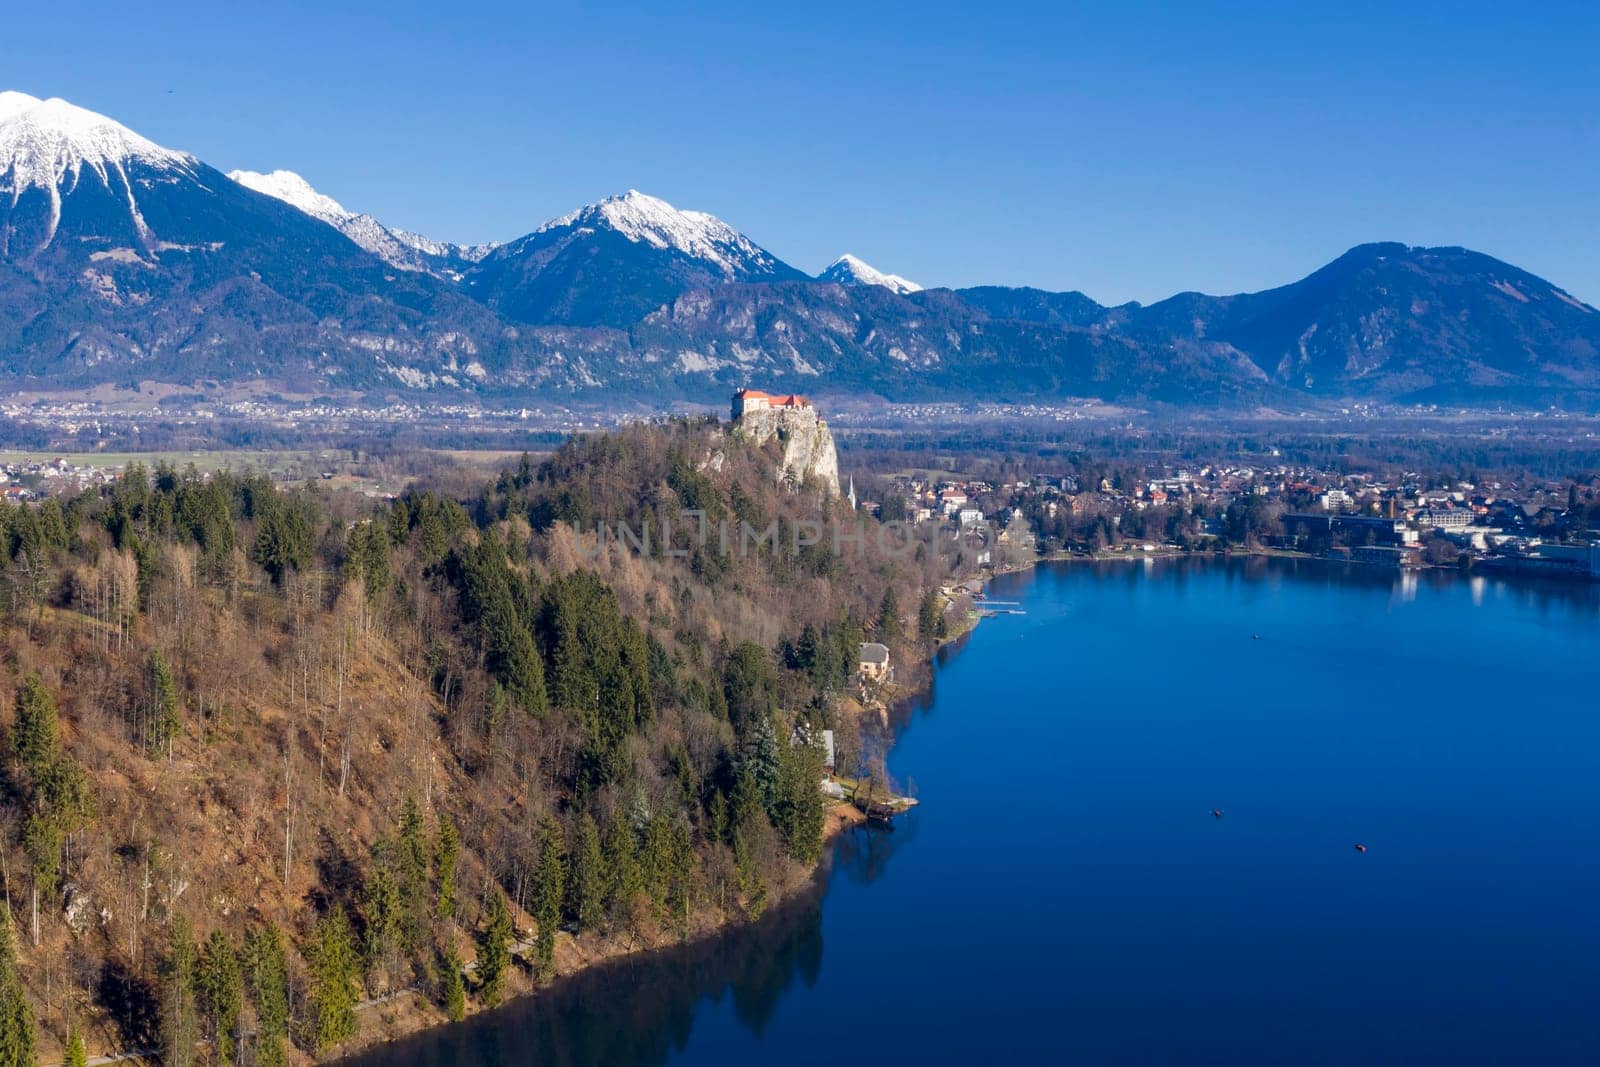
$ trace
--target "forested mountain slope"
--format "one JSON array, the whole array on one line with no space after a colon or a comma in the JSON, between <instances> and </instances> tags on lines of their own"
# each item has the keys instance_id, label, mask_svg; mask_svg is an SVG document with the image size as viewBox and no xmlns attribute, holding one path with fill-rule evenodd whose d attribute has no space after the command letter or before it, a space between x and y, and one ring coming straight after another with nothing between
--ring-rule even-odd
<instances>
[{"instance_id":1,"label":"forested mountain slope","mask_svg":"<svg viewBox=\"0 0 1600 1067\"><path fill-rule=\"evenodd\" d=\"M917 659L916 599L951 567L936 541L899 555L859 542L740 554L708 545L670 556L657 534L646 553L614 540L596 552L594 524L744 520L784 538L839 503L776 483L772 455L707 423L675 423L574 440L543 464L524 463L482 488L418 488L389 503L275 486L261 475L130 470L107 491L4 510L4 801L0 821L12 949L0 961L0 1041L32 1033L53 1056L74 1029L93 1050L164 1048L175 1063L200 1040L212 1055L245 1047L253 1063L331 1054L382 1029L357 1001L413 988L397 1028L477 1008L598 954L670 940L753 915L805 879L821 847L820 751L793 739L835 729L842 771L875 762L875 739L847 713L857 641L887 640L904 663ZM532 932L527 968L509 962L512 936Z\"/></svg>"}]
</instances>

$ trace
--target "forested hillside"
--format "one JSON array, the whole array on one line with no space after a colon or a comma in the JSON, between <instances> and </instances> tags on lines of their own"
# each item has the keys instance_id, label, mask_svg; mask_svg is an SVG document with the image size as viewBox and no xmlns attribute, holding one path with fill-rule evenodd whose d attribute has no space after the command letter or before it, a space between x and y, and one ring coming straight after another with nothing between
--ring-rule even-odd
<instances>
[{"instance_id":1,"label":"forested hillside","mask_svg":"<svg viewBox=\"0 0 1600 1067\"><path fill-rule=\"evenodd\" d=\"M392 502L275 485L262 474L129 469L107 490L0 510L4 608L3 877L10 919L0 957L0 1062L60 1059L70 1040L94 1051L161 1049L166 1062L292 1063L487 1005L604 954L661 943L754 915L808 877L824 838L820 729L836 730L841 772L881 763L881 741L853 715L857 643L888 641L899 663L917 662L919 599L957 563L934 541L891 552L872 535L791 548L796 530L827 521L840 502L776 481L772 455L705 423L677 422L573 440L543 464L527 460L480 488L418 486ZM642 530L647 516L683 531L730 521L779 534L754 552L652 537L644 550L611 536L597 549L596 522ZM359 1003L415 989L370 1008Z\"/></svg>"}]
</instances>

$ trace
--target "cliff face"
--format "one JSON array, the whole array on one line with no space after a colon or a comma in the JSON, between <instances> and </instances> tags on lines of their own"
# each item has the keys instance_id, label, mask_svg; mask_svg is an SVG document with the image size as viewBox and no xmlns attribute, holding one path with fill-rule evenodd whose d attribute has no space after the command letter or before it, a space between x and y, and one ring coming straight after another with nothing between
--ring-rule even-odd
<instances>
[{"instance_id":1,"label":"cliff face","mask_svg":"<svg viewBox=\"0 0 1600 1067\"><path fill-rule=\"evenodd\" d=\"M758 408L747 411L733 423L733 433L749 439L759 446L776 437L783 444L783 453L778 470L778 481L798 487L808 479L829 495L838 496L840 491L836 445L826 422L817 415L815 408L807 406L798 408Z\"/></svg>"}]
</instances>

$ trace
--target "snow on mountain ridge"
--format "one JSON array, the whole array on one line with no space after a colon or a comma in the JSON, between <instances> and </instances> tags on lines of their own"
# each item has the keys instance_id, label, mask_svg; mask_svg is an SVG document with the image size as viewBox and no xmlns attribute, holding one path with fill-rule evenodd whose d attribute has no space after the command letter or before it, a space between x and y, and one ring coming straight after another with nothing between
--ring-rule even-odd
<instances>
[{"instance_id":1,"label":"snow on mountain ridge","mask_svg":"<svg viewBox=\"0 0 1600 1067\"><path fill-rule=\"evenodd\" d=\"M623 195L609 197L546 223L534 233L539 234L566 227L603 227L616 231L633 242L648 244L659 249L672 249L713 265L729 278L748 272L763 273L771 271L775 265L774 258L726 222L706 212L679 210L663 200L630 189Z\"/></svg>"},{"instance_id":2,"label":"snow on mountain ridge","mask_svg":"<svg viewBox=\"0 0 1600 1067\"><path fill-rule=\"evenodd\" d=\"M30 188L43 190L51 201L51 218L41 248L51 244L60 221L62 195L76 189L86 170L92 172L104 186L125 199L136 230L144 241L153 238L138 206L134 185L128 174L129 164L193 175L199 162L192 156L164 148L107 117L56 98L42 100L17 91L0 92L0 196L9 192L13 206Z\"/></svg>"},{"instance_id":3,"label":"snow on mountain ridge","mask_svg":"<svg viewBox=\"0 0 1600 1067\"><path fill-rule=\"evenodd\" d=\"M349 211L333 198L319 192L296 172L280 169L265 174L246 170L235 170L228 173L230 179L253 190L283 201L306 213L332 223L340 222L357 217L357 213Z\"/></svg>"},{"instance_id":4,"label":"snow on mountain ridge","mask_svg":"<svg viewBox=\"0 0 1600 1067\"><path fill-rule=\"evenodd\" d=\"M411 248L428 255L443 257L451 256L473 263L479 262L500 245L497 241L474 245L459 245L447 242L442 242L411 231L391 227L388 232L398 241Z\"/></svg>"},{"instance_id":5,"label":"snow on mountain ridge","mask_svg":"<svg viewBox=\"0 0 1600 1067\"><path fill-rule=\"evenodd\" d=\"M13 90L0 91L0 121L43 102L39 99L28 94Z\"/></svg>"},{"instance_id":6,"label":"snow on mountain ridge","mask_svg":"<svg viewBox=\"0 0 1600 1067\"><path fill-rule=\"evenodd\" d=\"M110 171L131 160L192 170L196 162L192 156L162 147L109 118L57 98L41 100L16 91L0 92L0 183L0 189L17 195L26 188L56 184L69 174L75 177L85 165L93 168L104 179Z\"/></svg>"},{"instance_id":7,"label":"snow on mountain ridge","mask_svg":"<svg viewBox=\"0 0 1600 1067\"><path fill-rule=\"evenodd\" d=\"M388 227L370 215L350 211L333 198L318 191L300 175L292 171L280 169L265 173L237 169L227 174L230 179L256 192L273 197L331 225L359 246L399 269L455 277L454 272L429 262L429 258L442 260L456 258L474 262L482 259L495 245L462 246L436 241L421 235Z\"/></svg>"},{"instance_id":8,"label":"snow on mountain ridge","mask_svg":"<svg viewBox=\"0 0 1600 1067\"><path fill-rule=\"evenodd\" d=\"M845 285L875 285L885 287L901 295L921 291L922 286L903 277L882 272L852 254L845 253L818 276L822 280L835 282Z\"/></svg>"}]
</instances>

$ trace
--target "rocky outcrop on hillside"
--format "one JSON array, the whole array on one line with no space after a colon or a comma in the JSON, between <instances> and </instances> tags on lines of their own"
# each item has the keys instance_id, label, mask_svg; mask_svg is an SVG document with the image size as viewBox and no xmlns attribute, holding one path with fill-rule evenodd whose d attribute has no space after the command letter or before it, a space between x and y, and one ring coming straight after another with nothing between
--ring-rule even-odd
<instances>
[{"instance_id":1,"label":"rocky outcrop on hillside","mask_svg":"<svg viewBox=\"0 0 1600 1067\"><path fill-rule=\"evenodd\" d=\"M837 451L834 439L826 423L811 405L797 407L759 408L747 411L733 422L734 435L749 439L759 447L774 439L782 444L782 457L776 469L779 482L798 488L808 482L832 497L840 494Z\"/></svg>"}]
</instances>

